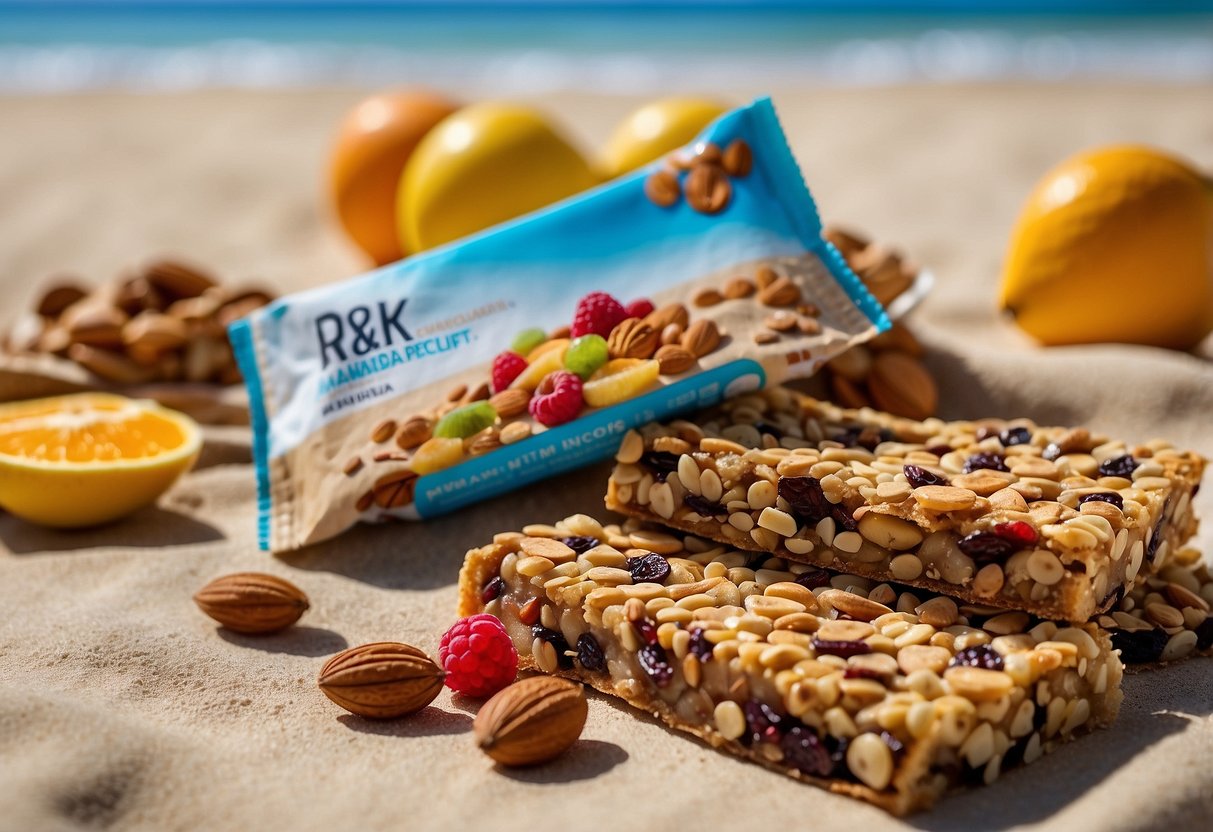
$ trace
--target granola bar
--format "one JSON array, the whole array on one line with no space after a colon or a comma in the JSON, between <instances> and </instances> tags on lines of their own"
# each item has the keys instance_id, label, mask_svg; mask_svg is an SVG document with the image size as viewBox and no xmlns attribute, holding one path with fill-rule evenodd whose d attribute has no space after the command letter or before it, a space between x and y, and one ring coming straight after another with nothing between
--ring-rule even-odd
<instances>
[{"instance_id":1,"label":"granola bar","mask_svg":"<svg viewBox=\"0 0 1213 832\"><path fill-rule=\"evenodd\" d=\"M1119 705L1122 667L1105 633L1093 624L1069 626L1031 619L1026 613L972 606L892 588L763 553L744 552L636 524L604 526L583 514L556 523L496 535L492 544L469 551L460 575L460 615L488 612L501 618L519 651L522 667L581 680L719 748L835 792L863 799L899 815L926 807L952 786L994 781L1003 769L1034 760L1064 741L1113 721Z\"/></svg>"},{"instance_id":2,"label":"granola bar","mask_svg":"<svg viewBox=\"0 0 1213 832\"><path fill-rule=\"evenodd\" d=\"M749 550L767 552L844 572L926 588L977 603L1027 611L1045 618L1080 622L1106 610L1194 533L1197 521L1190 505L1206 461L1160 440L1134 446L1079 428L1042 428L1027 420L912 421L869 410L846 410L778 388L734 399L694 420L649 425L624 437L606 495L607 508Z\"/></svg>"}]
</instances>

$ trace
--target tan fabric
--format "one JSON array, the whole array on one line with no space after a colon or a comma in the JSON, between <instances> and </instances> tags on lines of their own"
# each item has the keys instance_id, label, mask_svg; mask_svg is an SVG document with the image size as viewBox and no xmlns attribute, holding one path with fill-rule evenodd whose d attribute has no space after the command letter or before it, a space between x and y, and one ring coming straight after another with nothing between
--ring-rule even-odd
<instances>
[{"instance_id":1,"label":"tan fabric","mask_svg":"<svg viewBox=\"0 0 1213 832\"><path fill-rule=\"evenodd\" d=\"M373 724L343 714L314 687L324 657L347 645L396 638L432 651L453 614L461 554L498 530L600 508L605 469L586 471L427 525L364 528L281 561L255 552L252 474L240 428L215 430L201 465L155 508L109 528L69 534L39 530L0 515L0 830L119 829L500 829L504 830L725 828L840 830L1026 828L1119 831L1196 828L1213 813L1213 663L1203 660L1129 680L1119 724L903 824L870 807L828 795L719 754L595 695L584 740L563 761L532 771L495 773L466 735L475 704L445 695L412 720ZM917 316L934 349L931 364L944 381L944 416L1027 415L1043 422L1085 422L1140 440L1159 433L1213 456L1213 367L1207 360L1153 350L1111 347L1037 351L990 313L993 287L1009 224L1035 176L1065 153L1096 142L1130 139L1157 142L1213 164L1213 88L1027 87L820 91L775 94L803 167L828 219L847 220L907 249L939 274L939 290ZM352 274L360 267L317 211L323 157L336 120L355 93L223 93L170 96L98 96L0 100L5 127L0 133L0 271L7 315L30 302L36 278L63 269L101 278L146 255L178 252L235 277L262 277L284 290ZM301 627L277 637L253 639L218 632L188 599L209 578L240 569L265 569L298 582L314 602ZM544 103L583 137L602 136L632 101L562 96ZM1200 494L1199 509L1213 516L1212 485Z\"/></svg>"}]
</instances>

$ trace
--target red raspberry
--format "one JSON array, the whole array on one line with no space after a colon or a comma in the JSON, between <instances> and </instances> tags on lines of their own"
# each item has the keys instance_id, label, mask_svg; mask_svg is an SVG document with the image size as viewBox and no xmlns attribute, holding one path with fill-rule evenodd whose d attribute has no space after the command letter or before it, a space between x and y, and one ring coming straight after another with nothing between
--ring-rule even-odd
<instances>
[{"instance_id":1,"label":"red raspberry","mask_svg":"<svg viewBox=\"0 0 1213 832\"><path fill-rule=\"evenodd\" d=\"M528 405L531 415L542 424L548 427L553 427L574 419L582 409L583 402L582 391L582 380L576 374L562 370L553 372L544 377Z\"/></svg>"},{"instance_id":2,"label":"red raspberry","mask_svg":"<svg viewBox=\"0 0 1213 832\"><path fill-rule=\"evenodd\" d=\"M487 698L513 682L517 674L518 655L510 637L501 622L491 614L481 613L460 620L445 633L440 641L439 660L446 674L445 684L453 690L472 697Z\"/></svg>"},{"instance_id":3,"label":"red raspberry","mask_svg":"<svg viewBox=\"0 0 1213 832\"><path fill-rule=\"evenodd\" d=\"M521 356L514 352L506 350L493 359L491 375L492 387L494 392L500 392L508 387L528 366L527 361Z\"/></svg>"},{"instance_id":4,"label":"red raspberry","mask_svg":"<svg viewBox=\"0 0 1213 832\"><path fill-rule=\"evenodd\" d=\"M653 312L655 308L653 303L646 298L639 298L626 305L625 312L627 317L643 318Z\"/></svg>"},{"instance_id":5,"label":"red raspberry","mask_svg":"<svg viewBox=\"0 0 1213 832\"><path fill-rule=\"evenodd\" d=\"M571 336L575 338L588 334L597 334L605 338L609 336L613 328L629 316L618 300L604 292L591 292L582 298L578 303L571 327Z\"/></svg>"},{"instance_id":6,"label":"red raspberry","mask_svg":"<svg viewBox=\"0 0 1213 832\"><path fill-rule=\"evenodd\" d=\"M1038 536L1036 529L1030 524L1024 521L1011 521L995 525L993 531L1000 538L1019 544L1023 547L1030 546L1037 542Z\"/></svg>"}]
</instances>

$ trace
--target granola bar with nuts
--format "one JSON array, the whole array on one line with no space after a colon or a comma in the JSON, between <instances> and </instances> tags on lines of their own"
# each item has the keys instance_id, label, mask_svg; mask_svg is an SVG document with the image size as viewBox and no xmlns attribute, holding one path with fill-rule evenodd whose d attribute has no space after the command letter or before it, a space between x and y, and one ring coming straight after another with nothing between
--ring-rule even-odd
<instances>
[{"instance_id":1,"label":"granola bar with nuts","mask_svg":"<svg viewBox=\"0 0 1213 832\"><path fill-rule=\"evenodd\" d=\"M1048 618L1081 622L1109 609L1119 597L1157 570L1168 554L1194 534L1197 521L1190 505L1206 460L1160 440L1134 446L1081 428L1043 428L1027 420L913 421L870 410L847 410L779 388L734 399L692 421L651 424L624 437L608 487L606 507L747 550L762 551L836 570L933 590L978 603L1025 611Z\"/></svg>"},{"instance_id":2,"label":"granola bar with nuts","mask_svg":"<svg viewBox=\"0 0 1213 832\"><path fill-rule=\"evenodd\" d=\"M1093 624L1069 626L890 586L761 553L739 551L696 537L673 534L639 524L605 525L583 514L495 536L493 543L468 552L460 577L460 616L487 612L501 619L519 651L522 667L584 681L722 749L791 776L902 814L927 807L949 789L970 782L992 783L1004 769L1032 760L1082 733L1112 722L1119 706L1122 667L1106 634Z\"/></svg>"}]
</instances>

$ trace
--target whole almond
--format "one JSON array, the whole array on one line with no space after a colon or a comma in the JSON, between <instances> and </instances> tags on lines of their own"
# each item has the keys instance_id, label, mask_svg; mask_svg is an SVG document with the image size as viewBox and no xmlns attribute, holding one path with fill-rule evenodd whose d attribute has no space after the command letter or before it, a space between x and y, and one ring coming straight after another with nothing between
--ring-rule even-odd
<instances>
[{"instance_id":1,"label":"whole almond","mask_svg":"<svg viewBox=\"0 0 1213 832\"><path fill-rule=\"evenodd\" d=\"M465 441L465 448L468 455L477 456L494 451L502 446L499 430L495 427L489 427L476 434Z\"/></svg>"},{"instance_id":2,"label":"whole almond","mask_svg":"<svg viewBox=\"0 0 1213 832\"><path fill-rule=\"evenodd\" d=\"M715 322L709 319L701 319L692 324L684 333L681 340L681 346L690 352L698 359L710 353L718 347L721 341L721 335Z\"/></svg>"},{"instance_id":3,"label":"whole almond","mask_svg":"<svg viewBox=\"0 0 1213 832\"><path fill-rule=\"evenodd\" d=\"M149 282L158 289L175 298L192 298L201 295L208 289L214 286L216 281L209 275L194 267L177 261L161 260L149 264L144 270L144 275Z\"/></svg>"},{"instance_id":4,"label":"whole almond","mask_svg":"<svg viewBox=\"0 0 1213 832\"><path fill-rule=\"evenodd\" d=\"M680 345L671 344L660 347L657 351L655 357L658 362L660 375L678 375L690 369L696 362L696 356Z\"/></svg>"},{"instance_id":5,"label":"whole almond","mask_svg":"<svg viewBox=\"0 0 1213 832\"><path fill-rule=\"evenodd\" d=\"M125 324L122 331L123 340L129 349L137 344L139 348L157 351L179 348L186 340L186 328L184 322L178 318L154 311L142 311Z\"/></svg>"},{"instance_id":6,"label":"whole almond","mask_svg":"<svg viewBox=\"0 0 1213 832\"><path fill-rule=\"evenodd\" d=\"M469 390L463 399L464 403L472 403L480 401L487 401L491 395L491 388L488 382L483 382Z\"/></svg>"},{"instance_id":7,"label":"whole almond","mask_svg":"<svg viewBox=\"0 0 1213 832\"><path fill-rule=\"evenodd\" d=\"M372 429L370 437L372 442L377 443L381 443L385 442L395 434L397 429L397 423L391 419L387 419L379 422Z\"/></svg>"},{"instance_id":8,"label":"whole almond","mask_svg":"<svg viewBox=\"0 0 1213 832\"><path fill-rule=\"evenodd\" d=\"M856 409L871 407L871 403L858 385L842 375L832 374L830 378L832 397L835 403L845 408Z\"/></svg>"},{"instance_id":9,"label":"whole almond","mask_svg":"<svg viewBox=\"0 0 1213 832\"><path fill-rule=\"evenodd\" d=\"M827 226L822 233L823 238L835 246L843 257L849 262L859 252L866 248L870 243L869 239L854 231L836 226Z\"/></svg>"},{"instance_id":10,"label":"whole almond","mask_svg":"<svg viewBox=\"0 0 1213 832\"><path fill-rule=\"evenodd\" d=\"M375 505L383 509L395 509L411 504L414 500L416 482L419 476L410 469L401 469L385 475L376 480L373 490Z\"/></svg>"},{"instance_id":11,"label":"whole almond","mask_svg":"<svg viewBox=\"0 0 1213 832\"><path fill-rule=\"evenodd\" d=\"M744 277L736 277L731 279L725 284L722 294L727 299L739 299L751 296L756 290L755 283Z\"/></svg>"},{"instance_id":12,"label":"whole almond","mask_svg":"<svg viewBox=\"0 0 1213 832\"><path fill-rule=\"evenodd\" d=\"M374 719L389 719L401 717L420 710L432 702L443 687L444 671L420 649L402 643L382 642L362 645L345 650L328 660L320 671L318 685L323 693L336 704L356 715Z\"/></svg>"},{"instance_id":13,"label":"whole almond","mask_svg":"<svg viewBox=\"0 0 1213 832\"><path fill-rule=\"evenodd\" d=\"M755 281L759 290L766 288L776 281L780 277L779 273L769 266L763 265L756 270Z\"/></svg>"},{"instance_id":14,"label":"whole almond","mask_svg":"<svg viewBox=\"0 0 1213 832\"><path fill-rule=\"evenodd\" d=\"M225 327L237 320L243 318L252 312L266 305L266 300L259 294L248 294L242 298L224 303L217 311L216 316L219 323Z\"/></svg>"},{"instance_id":15,"label":"whole almond","mask_svg":"<svg viewBox=\"0 0 1213 832\"><path fill-rule=\"evenodd\" d=\"M670 323L662 329L660 339L662 345L679 344L683 331L683 327L677 323Z\"/></svg>"},{"instance_id":16,"label":"whole almond","mask_svg":"<svg viewBox=\"0 0 1213 832\"><path fill-rule=\"evenodd\" d=\"M938 389L933 378L920 361L908 354L896 351L883 351L874 356L871 372L867 380L868 391L876 406L891 413L913 419L921 420L933 415L938 403Z\"/></svg>"},{"instance_id":17,"label":"whole almond","mask_svg":"<svg viewBox=\"0 0 1213 832\"><path fill-rule=\"evenodd\" d=\"M62 282L45 289L36 307L37 314L43 317L56 318L71 306L87 296L85 291L73 282Z\"/></svg>"},{"instance_id":18,"label":"whole almond","mask_svg":"<svg viewBox=\"0 0 1213 832\"><path fill-rule=\"evenodd\" d=\"M120 282L115 292L114 303L130 315L135 315L145 310L160 311L167 307L168 300L162 292L154 286L143 275L138 275Z\"/></svg>"},{"instance_id":19,"label":"whole almond","mask_svg":"<svg viewBox=\"0 0 1213 832\"><path fill-rule=\"evenodd\" d=\"M76 303L66 309L60 319L60 323L66 328L72 343L105 348L120 348L122 344L122 328L128 319L126 313L114 306L90 297Z\"/></svg>"},{"instance_id":20,"label":"whole almond","mask_svg":"<svg viewBox=\"0 0 1213 832\"><path fill-rule=\"evenodd\" d=\"M762 330L754 334L753 339L756 345L768 345L780 341L780 336L778 332L767 330Z\"/></svg>"},{"instance_id":21,"label":"whole almond","mask_svg":"<svg viewBox=\"0 0 1213 832\"><path fill-rule=\"evenodd\" d=\"M662 169L654 172L645 180L644 191L650 201L661 207L669 207L678 202L681 194L681 188L677 176L671 171Z\"/></svg>"},{"instance_id":22,"label":"whole almond","mask_svg":"<svg viewBox=\"0 0 1213 832\"><path fill-rule=\"evenodd\" d=\"M607 339L608 351L611 358L624 358L647 359L653 356L660 342L660 331L638 318L628 318L614 327Z\"/></svg>"},{"instance_id":23,"label":"whole almond","mask_svg":"<svg viewBox=\"0 0 1213 832\"><path fill-rule=\"evenodd\" d=\"M865 381L872 369L873 359L872 353L863 345L857 345L831 358L827 363L827 367L834 373L842 376L853 382L860 383Z\"/></svg>"},{"instance_id":24,"label":"whole almond","mask_svg":"<svg viewBox=\"0 0 1213 832\"><path fill-rule=\"evenodd\" d=\"M488 401L502 420L518 416L527 411L528 406L531 396L530 392L521 388L508 388L491 396Z\"/></svg>"},{"instance_id":25,"label":"whole almond","mask_svg":"<svg viewBox=\"0 0 1213 832\"><path fill-rule=\"evenodd\" d=\"M731 197L731 187L725 172L717 165L698 162L692 166L685 183L685 193L688 203L697 211L708 215L719 213L728 205Z\"/></svg>"},{"instance_id":26,"label":"whole almond","mask_svg":"<svg viewBox=\"0 0 1213 832\"><path fill-rule=\"evenodd\" d=\"M414 416L403 423L396 436L396 443L401 448L407 450L417 447L431 438L434 420L421 416Z\"/></svg>"},{"instance_id":27,"label":"whole almond","mask_svg":"<svg viewBox=\"0 0 1213 832\"><path fill-rule=\"evenodd\" d=\"M67 357L102 379L119 384L143 384L152 380L154 373L150 368L139 365L125 355L101 349L85 344L75 343L68 348Z\"/></svg>"},{"instance_id":28,"label":"whole almond","mask_svg":"<svg viewBox=\"0 0 1213 832\"><path fill-rule=\"evenodd\" d=\"M519 681L497 693L481 709L473 722L473 730L478 746L495 761L505 766L526 766L546 762L561 754L576 742L582 732L588 713L586 699L581 685L555 677L538 676Z\"/></svg>"},{"instance_id":29,"label":"whole almond","mask_svg":"<svg viewBox=\"0 0 1213 832\"><path fill-rule=\"evenodd\" d=\"M692 161L692 165L696 164L711 165L719 166L722 163L723 155L719 146L714 143L707 142L698 150Z\"/></svg>"},{"instance_id":30,"label":"whole almond","mask_svg":"<svg viewBox=\"0 0 1213 832\"><path fill-rule=\"evenodd\" d=\"M693 305L700 308L714 306L720 303L724 300L724 296L715 288L705 288L697 291L692 300Z\"/></svg>"},{"instance_id":31,"label":"whole almond","mask_svg":"<svg viewBox=\"0 0 1213 832\"><path fill-rule=\"evenodd\" d=\"M219 577L194 594L194 601L203 612L228 629L245 634L262 634L276 632L294 624L309 607L307 596L295 585L277 576L261 573L245 572Z\"/></svg>"},{"instance_id":32,"label":"whole almond","mask_svg":"<svg viewBox=\"0 0 1213 832\"><path fill-rule=\"evenodd\" d=\"M850 262L853 269L876 298L883 304L887 304L911 285L914 277L913 272L905 268L900 255L884 246L873 243L854 255Z\"/></svg>"},{"instance_id":33,"label":"whole almond","mask_svg":"<svg viewBox=\"0 0 1213 832\"><path fill-rule=\"evenodd\" d=\"M777 279L759 291L759 300L765 305L773 307L787 307L794 306L801 301L801 293L799 287L787 277L778 277Z\"/></svg>"},{"instance_id":34,"label":"whole almond","mask_svg":"<svg viewBox=\"0 0 1213 832\"><path fill-rule=\"evenodd\" d=\"M686 307L680 303L673 303L656 309L643 319L643 320L659 332L663 331L669 324L674 323L685 329L689 322L689 313Z\"/></svg>"},{"instance_id":35,"label":"whole almond","mask_svg":"<svg viewBox=\"0 0 1213 832\"><path fill-rule=\"evenodd\" d=\"M753 157L751 147L742 139L736 139L728 145L723 154L722 164L725 170L730 176L739 177L746 177L752 169Z\"/></svg>"}]
</instances>

